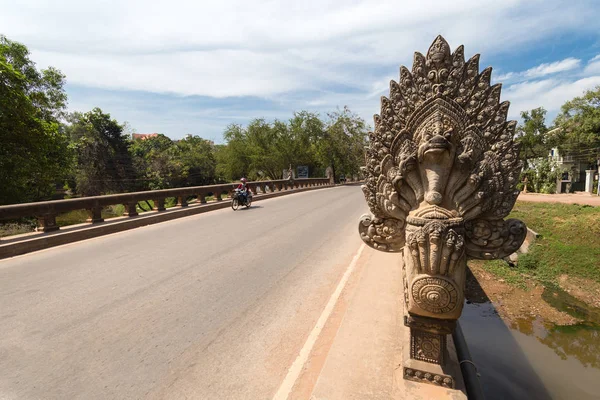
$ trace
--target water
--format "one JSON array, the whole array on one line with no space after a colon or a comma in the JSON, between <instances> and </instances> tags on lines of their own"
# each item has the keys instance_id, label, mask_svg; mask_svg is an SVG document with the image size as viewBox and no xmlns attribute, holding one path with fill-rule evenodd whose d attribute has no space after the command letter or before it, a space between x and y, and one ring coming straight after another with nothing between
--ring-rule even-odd
<instances>
[{"instance_id":1,"label":"water","mask_svg":"<svg viewBox=\"0 0 600 400\"><path fill-rule=\"evenodd\" d=\"M518 319L509 327L499 316L491 302L466 304L460 321L471 355L481 375L480 379L487 400L522 399L532 400L561 399L585 400L600 399L600 310L589 307L566 293L557 288L547 288L542 298L555 307L585 321L579 324L570 326L545 325L539 317L530 317Z\"/></svg>"}]
</instances>

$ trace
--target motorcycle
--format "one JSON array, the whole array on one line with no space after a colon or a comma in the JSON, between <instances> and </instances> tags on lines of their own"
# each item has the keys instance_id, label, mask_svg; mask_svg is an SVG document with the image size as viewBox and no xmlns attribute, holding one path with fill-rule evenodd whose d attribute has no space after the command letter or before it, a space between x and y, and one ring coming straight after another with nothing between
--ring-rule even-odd
<instances>
[{"instance_id":1,"label":"motorcycle","mask_svg":"<svg viewBox=\"0 0 600 400\"><path fill-rule=\"evenodd\" d=\"M243 192L243 191L239 189L235 189L234 193L233 193L231 206L234 211L237 210L240 206L244 206L247 208L251 207L252 197L252 193L248 190L245 196Z\"/></svg>"}]
</instances>

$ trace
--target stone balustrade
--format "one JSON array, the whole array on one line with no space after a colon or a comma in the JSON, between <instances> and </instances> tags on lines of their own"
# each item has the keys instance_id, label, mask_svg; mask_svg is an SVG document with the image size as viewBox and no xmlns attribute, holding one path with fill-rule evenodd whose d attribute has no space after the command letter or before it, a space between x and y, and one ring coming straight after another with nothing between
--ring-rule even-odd
<instances>
[{"instance_id":1,"label":"stone balustrade","mask_svg":"<svg viewBox=\"0 0 600 400\"><path fill-rule=\"evenodd\" d=\"M196 197L201 204L207 203L207 197L211 195L215 197L216 201L222 201L222 195L230 195L238 185L237 183L223 184L127 193L69 199L0 206L0 221L12 220L25 217L36 217L38 221L38 231L47 232L59 230L56 220L57 215L76 210L87 210L89 215L87 222L93 224L103 222L102 209L108 206L123 204L125 208L124 216L135 217L139 214L136 209L138 202L152 200L154 204L154 211L160 212L165 211L165 200L173 197L177 199L177 207L187 207L189 198ZM329 178L304 178L306 179L260 181L248 182L248 186L254 194L273 192L301 188L330 185Z\"/></svg>"}]
</instances>

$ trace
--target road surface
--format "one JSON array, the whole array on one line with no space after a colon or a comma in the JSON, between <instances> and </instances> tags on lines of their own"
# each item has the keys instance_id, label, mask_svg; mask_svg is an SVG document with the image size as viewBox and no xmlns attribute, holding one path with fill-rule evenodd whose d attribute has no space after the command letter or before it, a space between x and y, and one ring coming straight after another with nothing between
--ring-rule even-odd
<instances>
[{"instance_id":1,"label":"road surface","mask_svg":"<svg viewBox=\"0 0 600 400\"><path fill-rule=\"evenodd\" d=\"M357 231L357 220L368 209L358 186L345 186L316 190L257 202L252 208L235 211L224 209L106 236L0 261L0 399L181 399L272 399L361 244Z\"/></svg>"},{"instance_id":2,"label":"road surface","mask_svg":"<svg viewBox=\"0 0 600 400\"><path fill-rule=\"evenodd\" d=\"M596 195L591 195L587 193L579 192L576 194L550 194L528 193L521 192L517 200L530 202L553 203L575 204L595 206L600 206L600 197Z\"/></svg>"}]
</instances>

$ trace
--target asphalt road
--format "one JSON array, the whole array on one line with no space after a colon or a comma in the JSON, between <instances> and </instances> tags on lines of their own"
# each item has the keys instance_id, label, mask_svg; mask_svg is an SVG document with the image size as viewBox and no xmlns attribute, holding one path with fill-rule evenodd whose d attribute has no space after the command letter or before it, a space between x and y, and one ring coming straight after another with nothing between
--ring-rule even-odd
<instances>
[{"instance_id":1,"label":"asphalt road","mask_svg":"<svg viewBox=\"0 0 600 400\"><path fill-rule=\"evenodd\" d=\"M368 209L358 186L345 186L317 190L256 202L252 208L235 211L225 209L171 221L0 261L0 399L138 399L142 398L203 399L271 399L294 361L340 279L361 244L357 231L357 220Z\"/></svg>"}]
</instances>

